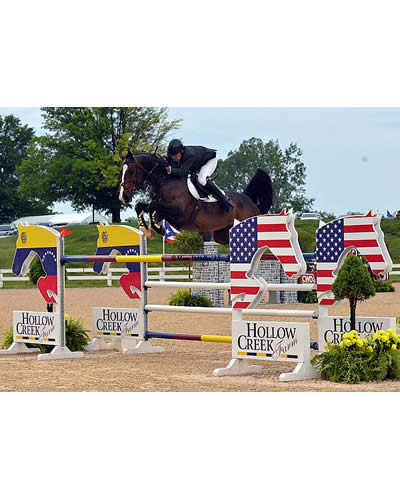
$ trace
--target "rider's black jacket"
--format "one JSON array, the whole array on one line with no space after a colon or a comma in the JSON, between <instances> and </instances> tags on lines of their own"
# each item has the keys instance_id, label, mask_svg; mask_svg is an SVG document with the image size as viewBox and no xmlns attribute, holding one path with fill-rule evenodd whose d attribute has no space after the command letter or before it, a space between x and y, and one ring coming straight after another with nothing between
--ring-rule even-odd
<instances>
[{"instance_id":1,"label":"rider's black jacket","mask_svg":"<svg viewBox=\"0 0 400 500\"><path fill-rule=\"evenodd\" d=\"M176 163L171 160L171 175L178 177L186 177L189 172L194 172L199 170L210 160L216 157L216 150L211 149L201 146L185 146L182 158L180 162Z\"/></svg>"}]
</instances>

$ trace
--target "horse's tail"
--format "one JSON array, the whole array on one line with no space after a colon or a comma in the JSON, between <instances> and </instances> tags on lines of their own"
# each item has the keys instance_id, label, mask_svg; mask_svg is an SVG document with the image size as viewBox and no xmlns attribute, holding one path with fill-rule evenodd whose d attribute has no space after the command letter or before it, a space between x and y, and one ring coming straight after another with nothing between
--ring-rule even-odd
<instances>
[{"instance_id":1,"label":"horse's tail","mask_svg":"<svg viewBox=\"0 0 400 500\"><path fill-rule=\"evenodd\" d=\"M271 179L268 173L261 169L257 169L256 173L244 191L244 194L248 196L256 205L260 211L261 214L266 214L271 207L273 200L273 189Z\"/></svg>"}]
</instances>

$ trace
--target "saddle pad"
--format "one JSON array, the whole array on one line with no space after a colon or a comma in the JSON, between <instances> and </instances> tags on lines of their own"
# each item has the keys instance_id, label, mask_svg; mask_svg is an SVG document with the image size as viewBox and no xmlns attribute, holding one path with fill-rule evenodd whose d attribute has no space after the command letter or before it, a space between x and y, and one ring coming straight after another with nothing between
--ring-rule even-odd
<instances>
[{"instance_id":1,"label":"saddle pad","mask_svg":"<svg viewBox=\"0 0 400 500\"><path fill-rule=\"evenodd\" d=\"M200 201L207 202L218 202L218 201L214 196L210 195L207 197L200 197L199 193L196 187L193 183L189 175L187 178L187 186L190 193L195 199Z\"/></svg>"}]
</instances>

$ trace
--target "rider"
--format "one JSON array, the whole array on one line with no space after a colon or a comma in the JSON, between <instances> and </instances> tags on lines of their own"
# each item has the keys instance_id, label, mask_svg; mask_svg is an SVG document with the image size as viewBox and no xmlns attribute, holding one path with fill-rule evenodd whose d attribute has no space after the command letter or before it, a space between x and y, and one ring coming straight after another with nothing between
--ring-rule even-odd
<instances>
[{"instance_id":1,"label":"rider","mask_svg":"<svg viewBox=\"0 0 400 500\"><path fill-rule=\"evenodd\" d=\"M178 177L187 177L189 172L198 172L198 182L204 188L206 192L214 196L220 203L225 211L229 212L233 209L233 205L229 200L213 181L209 178L215 170L217 165L216 151L202 146L184 146L181 141L177 139L173 139L169 144L168 149L168 158L172 165L165 168L168 174Z\"/></svg>"}]
</instances>

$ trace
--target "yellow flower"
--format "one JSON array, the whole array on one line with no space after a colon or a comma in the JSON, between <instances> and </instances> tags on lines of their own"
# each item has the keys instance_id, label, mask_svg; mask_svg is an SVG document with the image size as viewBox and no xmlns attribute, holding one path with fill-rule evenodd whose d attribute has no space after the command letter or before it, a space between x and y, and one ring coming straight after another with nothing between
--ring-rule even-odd
<instances>
[{"instance_id":1,"label":"yellow flower","mask_svg":"<svg viewBox=\"0 0 400 500\"><path fill-rule=\"evenodd\" d=\"M339 344L340 347L344 347L344 343L342 340Z\"/></svg>"},{"instance_id":2,"label":"yellow flower","mask_svg":"<svg viewBox=\"0 0 400 500\"><path fill-rule=\"evenodd\" d=\"M393 335L395 335L395 331L394 333L393 329L390 328L386 330L387 333L392 336Z\"/></svg>"},{"instance_id":3,"label":"yellow flower","mask_svg":"<svg viewBox=\"0 0 400 500\"><path fill-rule=\"evenodd\" d=\"M68 321L69 321L69 315L67 314L65 314L65 320Z\"/></svg>"},{"instance_id":4,"label":"yellow flower","mask_svg":"<svg viewBox=\"0 0 400 500\"><path fill-rule=\"evenodd\" d=\"M344 333L342 337L344 339L349 339L350 338L350 334L348 333Z\"/></svg>"},{"instance_id":5,"label":"yellow flower","mask_svg":"<svg viewBox=\"0 0 400 500\"><path fill-rule=\"evenodd\" d=\"M391 347L392 350L397 350L397 348L396 344L393 344Z\"/></svg>"},{"instance_id":6,"label":"yellow flower","mask_svg":"<svg viewBox=\"0 0 400 500\"><path fill-rule=\"evenodd\" d=\"M368 346L367 349L368 351L372 352L373 350L372 346Z\"/></svg>"},{"instance_id":7,"label":"yellow flower","mask_svg":"<svg viewBox=\"0 0 400 500\"><path fill-rule=\"evenodd\" d=\"M363 345L362 339L361 341L360 339L356 341L356 343L358 347L362 347Z\"/></svg>"},{"instance_id":8,"label":"yellow flower","mask_svg":"<svg viewBox=\"0 0 400 500\"><path fill-rule=\"evenodd\" d=\"M344 345L346 346L350 346L352 344L350 340L347 339L343 341Z\"/></svg>"}]
</instances>

